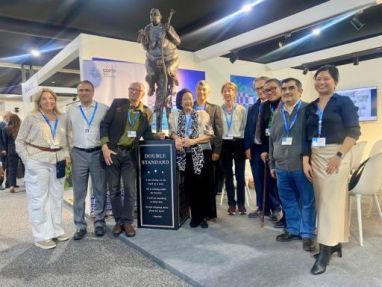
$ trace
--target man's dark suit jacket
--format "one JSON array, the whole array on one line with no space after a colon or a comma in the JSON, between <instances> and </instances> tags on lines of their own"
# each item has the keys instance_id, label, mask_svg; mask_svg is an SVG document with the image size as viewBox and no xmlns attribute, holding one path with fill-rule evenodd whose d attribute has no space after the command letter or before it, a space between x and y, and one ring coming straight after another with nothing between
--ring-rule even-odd
<instances>
[{"instance_id":1,"label":"man's dark suit jacket","mask_svg":"<svg viewBox=\"0 0 382 287\"><path fill-rule=\"evenodd\" d=\"M248 109L247 120L244 133L244 149L246 150L251 148L253 143L254 143L255 133L257 122L259 115L260 107L261 103L260 99L258 99L255 104L254 104Z\"/></svg>"},{"instance_id":2,"label":"man's dark suit jacket","mask_svg":"<svg viewBox=\"0 0 382 287\"><path fill-rule=\"evenodd\" d=\"M211 139L212 152L220 154L221 153L222 143L223 126L222 117L221 111L219 106L208 102L206 102L206 111L209 115L211 124L214 132L214 136L212 140ZM197 104L195 100L194 105L195 108Z\"/></svg>"},{"instance_id":3,"label":"man's dark suit jacket","mask_svg":"<svg viewBox=\"0 0 382 287\"><path fill-rule=\"evenodd\" d=\"M127 120L127 116L130 105L130 101L127 99L114 99L110 107L100 125L100 131L101 143L107 137L109 141L107 146L112 150L116 148L118 142L124 133ZM140 113L139 124L136 137L132 148L137 148L140 138L142 137L146 140L154 139L154 136L151 130L151 126L149 123L149 118L151 118L151 113L148 107L144 106L144 112Z\"/></svg>"}]
</instances>

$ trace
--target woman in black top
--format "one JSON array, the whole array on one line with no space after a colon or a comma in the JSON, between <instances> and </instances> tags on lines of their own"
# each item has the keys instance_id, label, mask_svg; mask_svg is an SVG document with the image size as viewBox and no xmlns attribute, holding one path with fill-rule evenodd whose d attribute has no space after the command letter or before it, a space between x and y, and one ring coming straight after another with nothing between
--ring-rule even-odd
<instances>
[{"instance_id":1,"label":"woman in black top","mask_svg":"<svg viewBox=\"0 0 382 287\"><path fill-rule=\"evenodd\" d=\"M15 140L17 136L21 123L20 118L16 114L12 114L9 121L8 125L5 129L3 133L3 139L7 155L8 168L7 172L9 173L9 183L10 187L9 191L14 194L15 190L18 164L20 159L15 149Z\"/></svg>"},{"instance_id":2,"label":"woman in black top","mask_svg":"<svg viewBox=\"0 0 382 287\"><path fill-rule=\"evenodd\" d=\"M317 211L317 240L320 246L319 254L310 272L316 275L325 272L332 253L336 252L342 257L341 242L347 242L349 238L348 213L348 191L347 184L351 166L351 150L360 135L360 127L357 113L358 109L348 97L338 95L334 92L338 82L339 74L336 66L329 65L319 68L314 76L315 87L320 97L308 105L306 109L306 141L303 156L303 162L304 172L308 179L313 182L316 199Z\"/></svg>"}]
</instances>

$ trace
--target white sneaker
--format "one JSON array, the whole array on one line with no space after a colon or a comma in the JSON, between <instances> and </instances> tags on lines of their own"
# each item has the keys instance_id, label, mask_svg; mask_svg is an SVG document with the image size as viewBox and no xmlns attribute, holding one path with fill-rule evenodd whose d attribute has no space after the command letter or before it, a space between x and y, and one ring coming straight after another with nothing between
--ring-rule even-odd
<instances>
[{"instance_id":1,"label":"white sneaker","mask_svg":"<svg viewBox=\"0 0 382 287\"><path fill-rule=\"evenodd\" d=\"M61 235L55 238L53 238L53 240L58 242L62 242L66 241L70 239L70 235L69 237L68 235L64 233L64 234Z\"/></svg>"},{"instance_id":2,"label":"white sneaker","mask_svg":"<svg viewBox=\"0 0 382 287\"><path fill-rule=\"evenodd\" d=\"M56 243L52 240L46 240L44 241L40 241L33 243L36 244L34 245L43 249L51 249L56 247Z\"/></svg>"}]
</instances>

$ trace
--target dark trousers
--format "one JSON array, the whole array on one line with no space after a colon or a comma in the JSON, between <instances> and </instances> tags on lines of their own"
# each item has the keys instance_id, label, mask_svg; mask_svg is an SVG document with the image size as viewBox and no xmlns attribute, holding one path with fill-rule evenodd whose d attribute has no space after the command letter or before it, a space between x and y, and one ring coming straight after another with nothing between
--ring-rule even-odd
<instances>
[{"instance_id":1,"label":"dark trousers","mask_svg":"<svg viewBox=\"0 0 382 287\"><path fill-rule=\"evenodd\" d=\"M11 154L7 156L7 170L6 175L7 181L10 187L15 187L16 185L17 171L19 160L19 156L16 154Z\"/></svg>"},{"instance_id":2,"label":"dark trousers","mask_svg":"<svg viewBox=\"0 0 382 287\"><path fill-rule=\"evenodd\" d=\"M130 151L118 150L116 155L112 155L113 164L106 167L107 182L110 194L113 215L116 223L123 225L124 224L132 224L134 220L134 208L136 203L137 185L136 181L137 175L137 154L136 150ZM124 198L122 203L120 181L122 176L122 180L124 189Z\"/></svg>"},{"instance_id":3,"label":"dark trousers","mask_svg":"<svg viewBox=\"0 0 382 287\"><path fill-rule=\"evenodd\" d=\"M215 194L221 194L222 192L224 181L224 173L221 159L212 162L213 168L213 172L214 190Z\"/></svg>"},{"instance_id":4,"label":"dark trousers","mask_svg":"<svg viewBox=\"0 0 382 287\"><path fill-rule=\"evenodd\" d=\"M223 140L221 158L224 172L226 189L227 191L228 205L233 206L244 207L245 205L245 162L244 143L243 139L236 139L234 140ZM236 201L235 198L235 190L233 178L233 161L235 164L236 192Z\"/></svg>"},{"instance_id":5,"label":"dark trousers","mask_svg":"<svg viewBox=\"0 0 382 287\"><path fill-rule=\"evenodd\" d=\"M201 172L198 176L194 171L191 153L186 153L186 168L184 174L184 184L187 198L191 211L191 222L195 224L200 224L203 219L208 218L217 218L216 210L216 206L215 195L213 189L212 168L211 151L207 150L203 151L204 157L204 164Z\"/></svg>"},{"instance_id":6,"label":"dark trousers","mask_svg":"<svg viewBox=\"0 0 382 287\"><path fill-rule=\"evenodd\" d=\"M252 157L250 161L251 168L254 180L256 193L256 200L259 210L263 210L264 179L265 163L260 159L261 152L260 145L253 144L251 150ZM275 212L281 210L280 201L279 199L276 180L271 177L269 167L267 163L266 170L265 181L266 187L265 196L265 211L269 211L270 209Z\"/></svg>"}]
</instances>

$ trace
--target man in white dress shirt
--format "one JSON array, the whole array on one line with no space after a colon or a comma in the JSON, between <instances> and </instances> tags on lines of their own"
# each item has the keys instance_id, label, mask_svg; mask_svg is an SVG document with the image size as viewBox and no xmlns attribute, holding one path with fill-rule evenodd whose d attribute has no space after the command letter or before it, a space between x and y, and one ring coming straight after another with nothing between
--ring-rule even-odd
<instances>
[{"instance_id":1,"label":"man in white dress shirt","mask_svg":"<svg viewBox=\"0 0 382 287\"><path fill-rule=\"evenodd\" d=\"M94 213L95 217L94 224L94 231L96 236L103 236L106 230L105 219L106 178L105 171L105 167L101 162L100 123L109 108L105 105L93 100L94 94L94 85L89 81L81 81L77 87L78 95L80 102L73 104L69 109L67 113L67 131L68 139L71 149L72 171L74 202L74 222L76 226L76 231L73 237L74 240L80 240L87 234L87 224L85 218L85 201L87 193L89 176L91 177L93 191L95 198L95 206Z\"/></svg>"}]
</instances>

